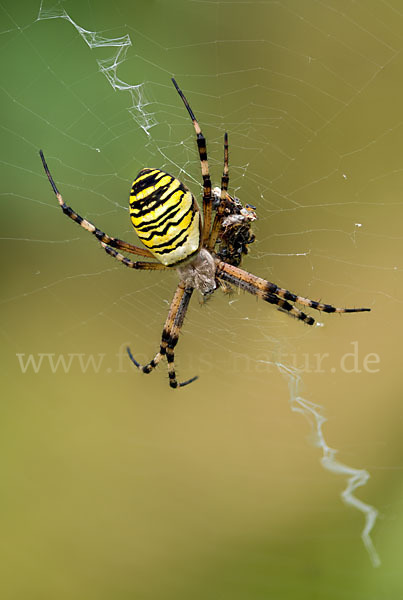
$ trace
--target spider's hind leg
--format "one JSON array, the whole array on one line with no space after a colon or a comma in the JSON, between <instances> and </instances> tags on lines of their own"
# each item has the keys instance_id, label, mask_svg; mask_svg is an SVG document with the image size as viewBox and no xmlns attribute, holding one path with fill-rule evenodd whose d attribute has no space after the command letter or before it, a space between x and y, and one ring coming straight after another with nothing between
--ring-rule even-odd
<instances>
[{"instance_id":1,"label":"spider's hind leg","mask_svg":"<svg viewBox=\"0 0 403 600\"><path fill-rule=\"evenodd\" d=\"M308 299L290 292L286 289L282 288L271 282L267 281L226 262L216 259L217 271L217 277L231 284L235 285L248 292L259 297L273 305L277 305L279 309L286 312L309 325L313 325L315 321L313 318L298 309L293 303L298 303L326 313L352 313L369 311L369 308L340 308Z\"/></svg>"},{"instance_id":2,"label":"spider's hind leg","mask_svg":"<svg viewBox=\"0 0 403 600\"><path fill-rule=\"evenodd\" d=\"M197 379L197 376L183 382L177 382L174 361L174 349L178 341L179 335L187 310L191 296L193 292L193 288L189 288L185 286L184 282L180 282L174 295L164 327L161 340L160 349L155 356L150 362L143 366L135 360L129 348L127 348L128 353L131 360L136 367L146 374L151 373L156 367L165 355L167 359L168 365L169 384L172 388L176 388L185 386Z\"/></svg>"}]
</instances>

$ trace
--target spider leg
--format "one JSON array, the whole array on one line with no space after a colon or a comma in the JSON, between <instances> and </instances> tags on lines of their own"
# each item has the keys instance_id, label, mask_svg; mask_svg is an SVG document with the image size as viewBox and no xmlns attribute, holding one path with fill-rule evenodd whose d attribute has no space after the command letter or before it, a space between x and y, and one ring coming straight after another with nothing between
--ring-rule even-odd
<instances>
[{"instance_id":1,"label":"spider leg","mask_svg":"<svg viewBox=\"0 0 403 600\"><path fill-rule=\"evenodd\" d=\"M126 266L130 268L141 270L169 270L169 268L160 263L155 262L139 261L134 262L129 259L105 243L101 241L101 245L108 254Z\"/></svg>"},{"instance_id":2,"label":"spider leg","mask_svg":"<svg viewBox=\"0 0 403 600\"><path fill-rule=\"evenodd\" d=\"M133 363L144 373L149 374L158 365L162 358L166 355L166 351L170 337L171 330L185 290L184 284L180 282L176 290L170 306L169 311L164 326L161 339L160 348L156 355L150 362L143 366L135 360L129 347L127 349L129 356Z\"/></svg>"},{"instance_id":3,"label":"spider leg","mask_svg":"<svg viewBox=\"0 0 403 600\"><path fill-rule=\"evenodd\" d=\"M200 126L193 113L186 98L176 82L174 78L171 79L188 112L192 121L196 132L198 149L200 158L203 181L203 220L202 243L206 244L209 237L212 217L212 200L211 181L209 171L205 138L202 133Z\"/></svg>"},{"instance_id":4,"label":"spider leg","mask_svg":"<svg viewBox=\"0 0 403 600\"><path fill-rule=\"evenodd\" d=\"M190 300L193 292L193 288L185 288L184 294L180 304L171 330L166 352L168 367L169 383L172 388L181 387L187 385L197 379L197 375L183 382L177 383L174 362L174 349L178 341L180 331L183 324Z\"/></svg>"},{"instance_id":5,"label":"spider leg","mask_svg":"<svg viewBox=\"0 0 403 600\"><path fill-rule=\"evenodd\" d=\"M270 304L277 305L279 310L287 313L293 316L297 319L302 321L309 325L313 325L315 323L315 319L301 311L296 307L292 304L282 298L270 293L265 293L251 292L256 294L257 296L270 303Z\"/></svg>"},{"instance_id":6,"label":"spider leg","mask_svg":"<svg viewBox=\"0 0 403 600\"><path fill-rule=\"evenodd\" d=\"M281 308L290 312L300 319L311 325L315 321L291 305L286 301L295 302L307 306L326 313L350 313L371 311L367 308L338 308L331 305L322 303L308 299L290 292L289 291L261 278L255 276L237 267L228 264L222 261L217 260L217 277L226 281L237 285L250 293L257 295L270 302L278 304ZM273 296L278 298L283 303L275 302ZM301 315L299 316L293 311L298 311ZM287 306L292 306L292 311L289 307Z\"/></svg>"},{"instance_id":7,"label":"spider leg","mask_svg":"<svg viewBox=\"0 0 403 600\"><path fill-rule=\"evenodd\" d=\"M44 156L41 149L39 152L43 165L46 174L54 192L62 209L63 213L95 236L100 241L105 243L114 248L145 257L150 257L154 258L154 255L146 249L135 246L117 238L111 237L107 234L103 232L90 222L83 218L70 207L65 204L61 195L56 185L50 172Z\"/></svg>"},{"instance_id":8,"label":"spider leg","mask_svg":"<svg viewBox=\"0 0 403 600\"><path fill-rule=\"evenodd\" d=\"M313 325L315 323L315 319L307 315L292 304L282 298L279 297L272 293L258 289L251 284L245 281L237 279L236 278L225 273L219 273L217 276L219 280L236 285L247 292L258 297L271 304L278 306L279 310L284 311L309 325Z\"/></svg>"},{"instance_id":9,"label":"spider leg","mask_svg":"<svg viewBox=\"0 0 403 600\"><path fill-rule=\"evenodd\" d=\"M217 208L213 224L207 244L208 250L214 250L215 245L220 231L221 223L224 213L229 180L228 153L228 136L226 132L224 135L224 167L221 182L221 189L220 202Z\"/></svg>"},{"instance_id":10,"label":"spider leg","mask_svg":"<svg viewBox=\"0 0 403 600\"><path fill-rule=\"evenodd\" d=\"M160 349L152 360L147 364L143 366L135 360L129 348L127 350L130 358L137 368L148 374L156 367L164 356L166 356L168 364L169 383L172 388L183 387L197 379L197 376L183 382L177 382L174 361L174 349L177 344L180 330L183 324L193 289L185 286L184 282L180 282L174 295L164 327L161 340Z\"/></svg>"}]
</instances>

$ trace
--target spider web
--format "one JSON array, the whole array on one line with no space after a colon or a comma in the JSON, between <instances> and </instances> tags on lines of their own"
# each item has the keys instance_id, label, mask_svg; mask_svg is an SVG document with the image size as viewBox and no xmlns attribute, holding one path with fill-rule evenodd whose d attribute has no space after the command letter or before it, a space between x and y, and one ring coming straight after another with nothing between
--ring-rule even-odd
<instances>
[{"instance_id":1,"label":"spider web","mask_svg":"<svg viewBox=\"0 0 403 600\"><path fill-rule=\"evenodd\" d=\"M101 384L109 391L122 386L119 396L136 387L136 400L146 397L165 401L169 391L162 367L145 382L123 365L118 350L129 343L140 362L150 359L155 349L177 277L132 273L103 255L90 236L62 217L36 157L40 145L66 202L109 234L133 241L126 199L131 180L143 166L157 167L177 176L200 197L200 169L192 125L169 80L174 75L185 92L207 138L210 169L215 186L221 176L223 131L229 131L231 192L257 207L256 238L243 267L292 291L339 306L368 306L378 311L368 315L316 316L318 326L310 329L250 297L217 295L200 308L193 300L175 357L180 379L199 373L200 381L180 393L180 411L186 394L200 406L195 415L218 415L207 400L214 389L229 410L239 411L235 431L252 410L266 426L258 435L263 453L260 467L270 481L268 452L278 453L279 486L286 475L298 483L298 454L311 453L300 424L288 410L302 414L311 423L312 462L300 468L313 468L318 458L326 471L341 478L321 480L308 492L324 503L337 496L362 514L361 537L373 566L381 565L373 540L378 513L368 480L395 460L393 452L377 455L375 450L386 443L391 421L376 410L387 387L392 398L398 363L389 341L397 335L394 315L400 307L401 241L400 192L403 174L400 141L403 118L399 97L403 36L398 2L237 2L221 0L217 2L175 2L169 6L138 2L135 10L121 3L80 6L77 2L1 3L4 23L0 38L3 46L3 186L4 216L2 242L16 259L13 270L6 262L2 304L6 317L2 330L7 361L13 360L11 390L25 390L27 380L51 393L55 381L74 374L82 391ZM266 447L262 440L273 435L272 414L276 424L291 418L281 435L290 435L290 445L282 454L283 438ZM219 432L236 455L236 434ZM361 535L358 520L352 517L348 532L352 538ZM264 503L250 504L264 519ZM333 492L321 496L321 484ZM286 455L295 442L297 453Z\"/></svg>"}]
</instances>

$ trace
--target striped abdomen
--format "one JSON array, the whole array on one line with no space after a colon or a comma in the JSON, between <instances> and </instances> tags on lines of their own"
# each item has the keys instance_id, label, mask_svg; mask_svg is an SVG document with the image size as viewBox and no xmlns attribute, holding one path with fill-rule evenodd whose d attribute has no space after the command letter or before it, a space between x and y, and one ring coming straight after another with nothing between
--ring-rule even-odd
<instances>
[{"instance_id":1,"label":"striped abdomen","mask_svg":"<svg viewBox=\"0 0 403 600\"><path fill-rule=\"evenodd\" d=\"M191 193L179 180L168 174L157 169L144 168L138 175L133 183L130 198L130 217L135 230L142 243L149 249L160 262L167 266L172 266L188 258L199 250L201 225L199 209L195 199Z\"/></svg>"}]
</instances>

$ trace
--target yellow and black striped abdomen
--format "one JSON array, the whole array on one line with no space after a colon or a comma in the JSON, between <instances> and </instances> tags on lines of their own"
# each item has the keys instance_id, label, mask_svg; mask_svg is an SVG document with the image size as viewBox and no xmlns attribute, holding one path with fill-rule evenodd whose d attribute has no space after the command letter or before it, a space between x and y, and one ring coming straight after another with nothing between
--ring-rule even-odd
<instances>
[{"instance_id":1,"label":"yellow and black striped abdomen","mask_svg":"<svg viewBox=\"0 0 403 600\"><path fill-rule=\"evenodd\" d=\"M172 266L188 258L199 249L201 234L201 223L199 209L195 199L191 193L179 180L168 174L157 169L145 168L138 175L133 183L130 198L130 217L135 230L142 243L166 266Z\"/></svg>"}]
</instances>

